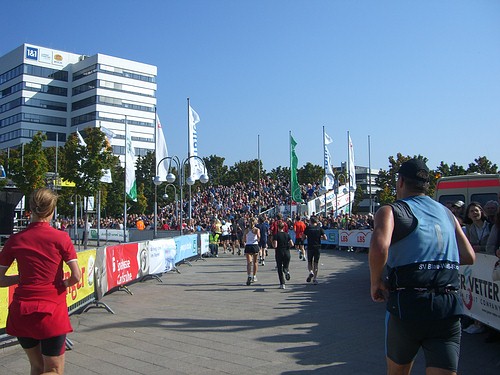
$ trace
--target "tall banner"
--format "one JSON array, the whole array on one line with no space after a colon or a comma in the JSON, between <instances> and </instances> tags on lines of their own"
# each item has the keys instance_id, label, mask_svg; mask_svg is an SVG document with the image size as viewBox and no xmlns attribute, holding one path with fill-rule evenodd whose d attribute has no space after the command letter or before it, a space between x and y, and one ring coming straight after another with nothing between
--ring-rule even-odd
<instances>
[{"instance_id":1,"label":"tall banner","mask_svg":"<svg viewBox=\"0 0 500 375\"><path fill-rule=\"evenodd\" d=\"M156 114L156 148L155 146L156 163L160 163L160 161L168 156L168 151L164 133L162 127L159 117ZM168 172L168 160L163 160L159 166L158 164L158 169L159 170L155 171L156 175L160 177L160 181L166 181L166 176Z\"/></svg>"},{"instance_id":2,"label":"tall banner","mask_svg":"<svg viewBox=\"0 0 500 375\"><path fill-rule=\"evenodd\" d=\"M332 138L325 132L324 133L324 162L325 178L324 182L325 188L330 189L328 190L333 189L334 183L334 175L332 167L331 159L331 155L327 147L327 145L333 142Z\"/></svg>"},{"instance_id":3,"label":"tall banner","mask_svg":"<svg viewBox=\"0 0 500 375\"><path fill-rule=\"evenodd\" d=\"M348 139L349 165L350 186L353 190L357 189L356 188L356 183L355 168L354 155L353 144L349 132L348 135Z\"/></svg>"},{"instance_id":4,"label":"tall banner","mask_svg":"<svg viewBox=\"0 0 500 375\"><path fill-rule=\"evenodd\" d=\"M192 107L188 105L188 144L188 157L194 156L198 156L197 140L197 131L196 124L200 121L200 117ZM190 167L190 177L194 180L198 180L204 172L204 168L202 162L197 158L194 157L189 159Z\"/></svg>"},{"instance_id":5,"label":"tall banner","mask_svg":"<svg viewBox=\"0 0 500 375\"><path fill-rule=\"evenodd\" d=\"M298 159L295 150L297 144L290 133L290 144L291 154L290 158L291 162L291 192L292 200L298 203L302 202L301 191L298 181L297 177L297 173Z\"/></svg>"},{"instance_id":6,"label":"tall banner","mask_svg":"<svg viewBox=\"0 0 500 375\"><path fill-rule=\"evenodd\" d=\"M130 135L126 129L126 142L125 140L126 148L126 162L125 181L126 187L125 185L127 195L134 201L137 201L137 191L135 173L135 153L132 145L132 141Z\"/></svg>"}]
</instances>

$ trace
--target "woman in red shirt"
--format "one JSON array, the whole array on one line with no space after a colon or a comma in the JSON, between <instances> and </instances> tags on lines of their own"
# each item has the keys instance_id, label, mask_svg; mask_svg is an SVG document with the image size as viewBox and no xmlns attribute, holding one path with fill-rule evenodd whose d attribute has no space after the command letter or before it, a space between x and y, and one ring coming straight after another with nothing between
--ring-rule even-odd
<instances>
[{"instance_id":1,"label":"woman in red shirt","mask_svg":"<svg viewBox=\"0 0 500 375\"><path fill-rule=\"evenodd\" d=\"M80 281L81 274L75 249L68 234L51 227L49 223L52 219L57 201L57 196L52 190L44 188L33 192L30 198L31 222L25 230L11 236L0 253L0 287L7 287L17 284L9 310L6 326L6 333L16 337L26 353L30 362L32 375L51 371L61 375L64 371L64 358L66 334L72 330L67 310L66 297L66 289ZM6 271L16 259L19 275L6 276ZM70 267L71 276L64 280L63 261Z\"/></svg>"}]
</instances>

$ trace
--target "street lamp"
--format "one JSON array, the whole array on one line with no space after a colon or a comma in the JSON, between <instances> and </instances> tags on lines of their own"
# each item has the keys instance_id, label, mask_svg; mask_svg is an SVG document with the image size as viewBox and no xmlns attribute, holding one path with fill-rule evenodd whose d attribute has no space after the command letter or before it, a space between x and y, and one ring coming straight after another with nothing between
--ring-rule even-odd
<instances>
[{"instance_id":1,"label":"street lamp","mask_svg":"<svg viewBox=\"0 0 500 375\"><path fill-rule=\"evenodd\" d=\"M79 197L81 202L81 198L78 194L74 194L70 197L71 201L70 200L69 204L74 206L74 240L76 245L78 241L77 239L78 235L77 223L78 215L78 199Z\"/></svg>"},{"instance_id":2,"label":"street lamp","mask_svg":"<svg viewBox=\"0 0 500 375\"><path fill-rule=\"evenodd\" d=\"M179 219L180 235L182 235L183 207L183 184L186 183L191 187L196 181L190 176L186 178L185 174L186 164L192 159L197 159L202 163L204 172L199 178L201 183L207 183L209 179L206 173L206 166L203 160L198 156L193 155L181 161L177 156L168 156L163 158L158 162L156 170L157 172L153 180L155 187L155 215L154 219L155 231L155 236L156 238L157 226L157 186L161 184L161 178L158 174L159 167L162 162L169 159L169 163L167 171L166 180L169 184L173 184L177 177L170 171L172 162L174 162L179 173L179 177L178 182L180 194L179 202ZM190 212L191 210L191 195L190 198Z\"/></svg>"}]
</instances>

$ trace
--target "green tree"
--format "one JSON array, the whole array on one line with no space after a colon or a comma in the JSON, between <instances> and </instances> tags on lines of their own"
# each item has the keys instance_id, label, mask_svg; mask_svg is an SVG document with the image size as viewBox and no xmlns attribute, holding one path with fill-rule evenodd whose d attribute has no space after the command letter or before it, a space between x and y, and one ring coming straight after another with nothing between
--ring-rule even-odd
<instances>
[{"instance_id":1,"label":"green tree","mask_svg":"<svg viewBox=\"0 0 500 375\"><path fill-rule=\"evenodd\" d=\"M475 173L490 174L494 174L498 173L498 168L496 164L492 164L492 162L488 160L485 156L481 156L475 159L474 158L474 163L470 163L467 169L467 173Z\"/></svg>"},{"instance_id":2,"label":"green tree","mask_svg":"<svg viewBox=\"0 0 500 375\"><path fill-rule=\"evenodd\" d=\"M359 206L361 202L364 198L364 193L362 188L361 185L358 184L355 191L353 205L352 204L353 212L356 214L358 212Z\"/></svg>"},{"instance_id":3,"label":"green tree","mask_svg":"<svg viewBox=\"0 0 500 375\"><path fill-rule=\"evenodd\" d=\"M463 175L467 174L467 172L462 166L458 166L455 162L450 166L442 161L441 161L440 165L436 168L436 176L437 178L441 177L450 176Z\"/></svg>"},{"instance_id":4,"label":"green tree","mask_svg":"<svg viewBox=\"0 0 500 375\"><path fill-rule=\"evenodd\" d=\"M209 157L202 158L206 166L208 175L210 179L210 183L213 185L220 185L224 184L228 171L228 167L224 165L225 158L214 155L210 155Z\"/></svg>"},{"instance_id":5,"label":"green tree","mask_svg":"<svg viewBox=\"0 0 500 375\"><path fill-rule=\"evenodd\" d=\"M278 180L289 181L290 179L290 168L288 167L283 167L279 166L276 168L272 169L270 173L266 174L274 180Z\"/></svg>"},{"instance_id":6,"label":"green tree","mask_svg":"<svg viewBox=\"0 0 500 375\"><path fill-rule=\"evenodd\" d=\"M131 206L132 213L145 213L145 211L152 212L154 211L154 185L153 180L156 175L157 171L155 164L155 156L154 152L148 152L146 155L137 157L136 168L136 181L138 188L142 183L142 194L145 200L146 208L140 208L145 203L137 204L134 203L139 203L139 197L138 198L138 202L134 202ZM166 176L160 176L164 178ZM139 195L139 189L137 194Z\"/></svg>"},{"instance_id":7,"label":"green tree","mask_svg":"<svg viewBox=\"0 0 500 375\"><path fill-rule=\"evenodd\" d=\"M254 159L252 160L244 162L240 161L234 164L234 166L230 167L227 176L227 180L225 180L225 185L232 185L238 182L246 183L252 181L258 181L258 159Z\"/></svg>"},{"instance_id":8,"label":"green tree","mask_svg":"<svg viewBox=\"0 0 500 375\"><path fill-rule=\"evenodd\" d=\"M311 183L314 184L317 182L321 183L324 177L324 168L318 165L314 165L308 161L303 167L299 168L297 172L299 184Z\"/></svg>"},{"instance_id":9,"label":"green tree","mask_svg":"<svg viewBox=\"0 0 500 375\"><path fill-rule=\"evenodd\" d=\"M9 168L10 175L12 180L19 189L27 196L30 196L31 192L39 188L45 187L47 185L46 176L49 169L49 164L43 149L43 143L46 139L46 135L41 132L37 132L30 143L25 144L23 156L19 150L11 153Z\"/></svg>"}]
</instances>

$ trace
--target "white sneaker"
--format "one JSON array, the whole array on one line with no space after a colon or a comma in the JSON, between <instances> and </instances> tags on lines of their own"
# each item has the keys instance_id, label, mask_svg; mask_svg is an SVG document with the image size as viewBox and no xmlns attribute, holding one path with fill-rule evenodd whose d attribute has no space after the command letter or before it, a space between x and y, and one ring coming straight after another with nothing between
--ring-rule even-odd
<instances>
[{"instance_id":1,"label":"white sneaker","mask_svg":"<svg viewBox=\"0 0 500 375\"><path fill-rule=\"evenodd\" d=\"M280 284L280 287L278 288L282 289L286 289L285 284Z\"/></svg>"},{"instance_id":2,"label":"white sneaker","mask_svg":"<svg viewBox=\"0 0 500 375\"><path fill-rule=\"evenodd\" d=\"M252 278L252 282L257 282L258 280L256 276L253 276Z\"/></svg>"}]
</instances>

